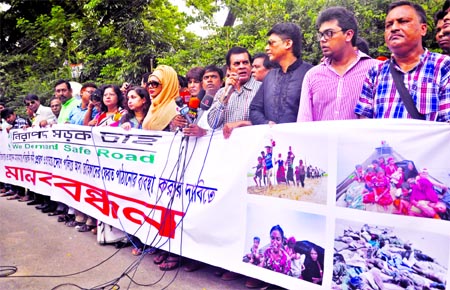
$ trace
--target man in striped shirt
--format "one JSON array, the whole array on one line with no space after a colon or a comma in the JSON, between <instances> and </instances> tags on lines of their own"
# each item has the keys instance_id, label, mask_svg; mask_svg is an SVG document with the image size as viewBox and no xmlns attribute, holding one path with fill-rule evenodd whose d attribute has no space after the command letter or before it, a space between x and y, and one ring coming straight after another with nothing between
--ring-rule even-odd
<instances>
[{"instance_id":1,"label":"man in striped shirt","mask_svg":"<svg viewBox=\"0 0 450 290\"><path fill-rule=\"evenodd\" d=\"M249 106L253 99L261 84L252 77L251 72L251 56L247 49L240 47L233 47L228 52L226 56L226 62L229 75L225 82L225 87L219 90L216 94L215 100L208 114L208 123L212 129L223 128L223 134L225 138L229 138L233 129L239 127L252 125L249 119Z\"/></svg>"},{"instance_id":2,"label":"man in striped shirt","mask_svg":"<svg viewBox=\"0 0 450 290\"><path fill-rule=\"evenodd\" d=\"M445 122L450 120L450 57L428 51L422 45L422 39L427 33L427 21L425 11L420 5L406 1L398 1L390 4L385 23L385 41L392 54L391 59L372 68L369 73L364 83L361 95L354 112L362 118L412 118L405 106L394 83L389 67L392 61L394 65L394 69L398 70L403 77L404 83L412 98L414 104L418 111L428 120Z\"/></svg>"},{"instance_id":3,"label":"man in striped shirt","mask_svg":"<svg viewBox=\"0 0 450 290\"><path fill-rule=\"evenodd\" d=\"M300 106L297 118L297 122L311 121L357 119L354 109L360 95L363 82L369 69L378 62L362 52L355 49L358 31L357 22L352 12L342 7L331 7L321 12L317 20L318 31L317 36L324 57L324 61L307 72L303 81L300 102Z\"/></svg>"}]
</instances>

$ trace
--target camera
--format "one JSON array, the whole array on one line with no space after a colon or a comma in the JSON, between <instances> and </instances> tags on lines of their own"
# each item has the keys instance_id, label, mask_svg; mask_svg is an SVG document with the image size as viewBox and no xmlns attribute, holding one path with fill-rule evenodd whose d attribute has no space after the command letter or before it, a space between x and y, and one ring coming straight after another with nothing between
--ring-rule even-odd
<instances>
[{"instance_id":1,"label":"camera","mask_svg":"<svg viewBox=\"0 0 450 290\"><path fill-rule=\"evenodd\" d=\"M90 100L93 102L101 102L102 100L102 96L103 94L101 90L99 89L95 90L90 96Z\"/></svg>"}]
</instances>

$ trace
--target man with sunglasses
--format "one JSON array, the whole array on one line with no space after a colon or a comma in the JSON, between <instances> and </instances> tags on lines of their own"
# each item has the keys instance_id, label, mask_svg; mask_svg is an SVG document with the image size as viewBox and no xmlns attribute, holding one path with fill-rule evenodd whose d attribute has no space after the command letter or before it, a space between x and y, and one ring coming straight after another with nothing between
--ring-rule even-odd
<instances>
[{"instance_id":1,"label":"man with sunglasses","mask_svg":"<svg viewBox=\"0 0 450 290\"><path fill-rule=\"evenodd\" d=\"M361 92L363 82L369 69L379 62L359 50L355 50L358 33L357 21L352 12L342 7L330 7L319 14L316 24L318 29L317 38L323 53L324 61L307 72L303 82L300 101L300 106L297 118L297 122L310 121L335 120L356 119L357 115L353 111Z\"/></svg>"},{"instance_id":2,"label":"man with sunglasses","mask_svg":"<svg viewBox=\"0 0 450 290\"><path fill-rule=\"evenodd\" d=\"M303 79L306 73L313 65L302 61L301 56L301 32L299 27L293 23L279 23L274 25L267 35L269 38L266 48L266 52L272 62L278 63L280 67L272 69L265 77L263 82L259 90L255 96L250 106L250 119L253 125L264 124L274 125L272 124L295 122L297 119L301 90Z\"/></svg>"},{"instance_id":3,"label":"man with sunglasses","mask_svg":"<svg viewBox=\"0 0 450 290\"><path fill-rule=\"evenodd\" d=\"M54 118L53 113L50 107L44 106L40 104L40 101L38 96L33 94L28 94L24 99L24 103L28 110L30 110L32 114L31 120L32 124L32 126L36 126L45 127L49 121L53 120Z\"/></svg>"}]
</instances>

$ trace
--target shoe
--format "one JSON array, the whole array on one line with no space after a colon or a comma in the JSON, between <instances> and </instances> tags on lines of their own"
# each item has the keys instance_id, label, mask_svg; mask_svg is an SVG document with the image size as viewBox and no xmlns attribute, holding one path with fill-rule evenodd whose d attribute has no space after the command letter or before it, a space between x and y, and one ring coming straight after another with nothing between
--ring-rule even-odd
<instances>
[{"instance_id":1,"label":"shoe","mask_svg":"<svg viewBox=\"0 0 450 290\"><path fill-rule=\"evenodd\" d=\"M160 264L166 260L168 256L168 253L164 251L161 251L161 252L157 254L157 255L153 260L155 264Z\"/></svg>"},{"instance_id":2,"label":"shoe","mask_svg":"<svg viewBox=\"0 0 450 290\"><path fill-rule=\"evenodd\" d=\"M214 275L218 277L220 277L226 272L228 271L224 270L226 269L220 268L217 267L214 271Z\"/></svg>"},{"instance_id":3,"label":"shoe","mask_svg":"<svg viewBox=\"0 0 450 290\"><path fill-rule=\"evenodd\" d=\"M186 266L182 269L187 272L193 272L198 270L203 267L203 263L198 261L192 260L190 262L186 264Z\"/></svg>"},{"instance_id":4,"label":"shoe","mask_svg":"<svg viewBox=\"0 0 450 290\"><path fill-rule=\"evenodd\" d=\"M31 200L33 201L27 202L28 207L29 206L34 205L39 205L42 203L36 200Z\"/></svg>"},{"instance_id":5,"label":"shoe","mask_svg":"<svg viewBox=\"0 0 450 290\"><path fill-rule=\"evenodd\" d=\"M64 214L66 215L62 215L58 216L58 217L57 221L60 222L68 222L75 219L75 216L74 215Z\"/></svg>"},{"instance_id":6,"label":"shoe","mask_svg":"<svg viewBox=\"0 0 450 290\"><path fill-rule=\"evenodd\" d=\"M72 227L81 226L85 224L85 223L74 221L76 220L72 220L67 222L64 224L68 227Z\"/></svg>"},{"instance_id":7,"label":"shoe","mask_svg":"<svg viewBox=\"0 0 450 290\"><path fill-rule=\"evenodd\" d=\"M97 235L97 226L93 226L95 227L91 229L91 232L95 235Z\"/></svg>"},{"instance_id":8,"label":"shoe","mask_svg":"<svg viewBox=\"0 0 450 290\"><path fill-rule=\"evenodd\" d=\"M4 197L9 196L16 194L13 190L9 190L4 193L0 194L0 197Z\"/></svg>"},{"instance_id":9,"label":"shoe","mask_svg":"<svg viewBox=\"0 0 450 290\"><path fill-rule=\"evenodd\" d=\"M168 258L159 265L160 270L165 271L170 271L178 268L181 264L181 257L177 256L169 256Z\"/></svg>"},{"instance_id":10,"label":"shoe","mask_svg":"<svg viewBox=\"0 0 450 290\"><path fill-rule=\"evenodd\" d=\"M118 249L119 249L131 246L131 243L127 242L129 241L125 242L120 241L115 243L114 244L115 248Z\"/></svg>"},{"instance_id":11,"label":"shoe","mask_svg":"<svg viewBox=\"0 0 450 290\"><path fill-rule=\"evenodd\" d=\"M66 213L64 212L66 211L55 210L57 211L55 211L48 213L48 216L58 216Z\"/></svg>"},{"instance_id":12,"label":"shoe","mask_svg":"<svg viewBox=\"0 0 450 290\"><path fill-rule=\"evenodd\" d=\"M31 200L31 197L29 195L25 195L25 196L19 199L18 201L21 202L27 202Z\"/></svg>"},{"instance_id":13,"label":"shoe","mask_svg":"<svg viewBox=\"0 0 450 290\"><path fill-rule=\"evenodd\" d=\"M221 279L225 281L229 281L236 280L244 276L242 275L234 272L228 271L229 272L225 272L221 277Z\"/></svg>"},{"instance_id":14,"label":"shoe","mask_svg":"<svg viewBox=\"0 0 450 290\"><path fill-rule=\"evenodd\" d=\"M88 232L90 231L95 227L97 226L92 226L84 224L83 224L78 227L76 227L79 233L80 232Z\"/></svg>"},{"instance_id":15,"label":"shoe","mask_svg":"<svg viewBox=\"0 0 450 290\"><path fill-rule=\"evenodd\" d=\"M268 283L265 282L254 278L250 278L245 282L245 286L248 288L253 289L258 288L262 288L268 286Z\"/></svg>"},{"instance_id":16,"label":"shoe","mask_svg":"<svg viewBox=\"0 0 450 290\"><path fill-rule=\"evenodd\" d=\"M43 214L44 213L54 212L56 209L57 208L53 206L49 206L42 209Z\"/></svg>"},{"instance_id":17,"label":"shoe","mask_svg":"<svg viewBox=\"0 0 450 290\"><path fill-rule=\"evenodd\" d=\"M48 204L42 203L44 204L37 205L35 208L39 210L42 210L43 208L48 207Z\"/></svg>"},{"instance_id":18,"label":"shoe","mask_svg":"<svg viewBox=\"0 0 450 290\"><path fill-rule=\"evenodd\" d=\"M15 195L8 197L7 196L7 200L17 200L21 198L22 197L18 194L15 194Z\"/></svg>"},{"instance_id":19,"label":"shoe","mask_svg":"<svg viewBox=\"0 0 450 290\"><path fill-rule=\"evenodd\" d=\"M143 255L142 254L143 252L141 248L139 248L133 247L132 252L131 250L132 255L137 256Z\"/></svg>"}]
</instances>

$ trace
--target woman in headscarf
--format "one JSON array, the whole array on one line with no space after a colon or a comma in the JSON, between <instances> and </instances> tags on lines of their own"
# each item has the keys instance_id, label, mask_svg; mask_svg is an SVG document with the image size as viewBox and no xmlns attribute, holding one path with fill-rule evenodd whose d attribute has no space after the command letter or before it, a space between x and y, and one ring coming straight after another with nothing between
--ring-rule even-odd
<instances>
[{"instance_id":1,"label":"woman in headscarf","mask_svg":"<svg viewBox=\"0 0 450 290\"><path fill-rule=\"evenodd\" d=\"M179 84L177 74L172 67L165 65L159 65L149 77L148 82L148 91L151 97L152 101L150 108L143 122L142 126L144 130L170 131L170 124L173 118L178 115L176 102L174 101L179 94Z\"/></svg>"}]
</instances>

